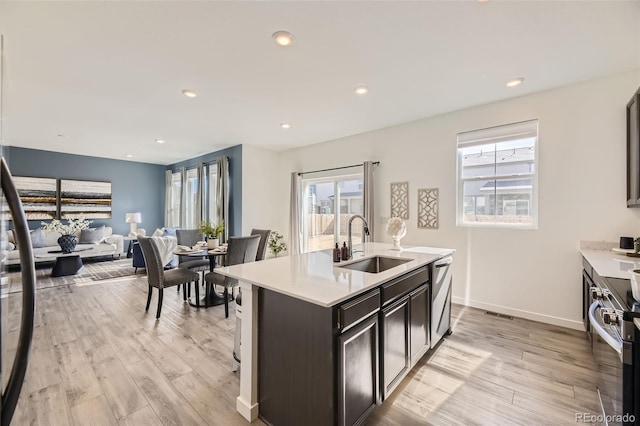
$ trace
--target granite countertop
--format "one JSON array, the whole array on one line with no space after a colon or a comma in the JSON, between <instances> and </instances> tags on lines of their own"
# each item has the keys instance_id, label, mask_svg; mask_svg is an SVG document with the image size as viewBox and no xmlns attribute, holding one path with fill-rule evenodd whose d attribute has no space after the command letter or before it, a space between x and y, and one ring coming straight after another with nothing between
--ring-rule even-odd
<instances>
[{"instance_id":1,"label":"granite countertop","mask_svg":"<svg viewBox=\"0 0 640 426\"><path fill-rule=\"evenodd\" d=\"M631 279L631 271L635 269L640 269L640 258L626 256L624 253L620 253L609 250L588 250L584 249L579 251L601 277L608 277L624 279Z\"/></svg>"},{"instance_id":2,"label":"granite countertop","mask_svg":"<svg viewBox=\"0 0 640 426\"><path fill-rule=\"evenodd\" d=\"M263 288L271 290L325 307L330 307L410 271L433 262L447 255L454 253L454 249L423 247L405 247L402 251L391 250L391 244L379 243L364 243L364 253L354 253L354 259L334 264L332 257L332 250L326 250L277 258L216 269L217 273L241 280ZM412 260L401 265L376 274L340 268L340 266L377 255L407 259ZM362 245L356 245L353 249L359 249Z\"/></svg>"}]
</instances>

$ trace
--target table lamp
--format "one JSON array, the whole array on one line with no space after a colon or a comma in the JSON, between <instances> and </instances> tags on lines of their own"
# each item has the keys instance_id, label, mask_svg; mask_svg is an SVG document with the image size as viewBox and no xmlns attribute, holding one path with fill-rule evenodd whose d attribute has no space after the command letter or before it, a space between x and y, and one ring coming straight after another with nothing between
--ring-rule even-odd
<instances>
[{"instance_id":1,"label":"table lamp","mask_svg":"<svg viewBox=\"0 0 640 426\"><path fill-rule=\"evenodd\" d=\"M136 229L137 231L137 224L142 222L141 217L141 213L137 212L138 213L126 213L126 223L130 223L130 230L129 237L133 238L137 236Z\"/></svg>"}]
</instances>

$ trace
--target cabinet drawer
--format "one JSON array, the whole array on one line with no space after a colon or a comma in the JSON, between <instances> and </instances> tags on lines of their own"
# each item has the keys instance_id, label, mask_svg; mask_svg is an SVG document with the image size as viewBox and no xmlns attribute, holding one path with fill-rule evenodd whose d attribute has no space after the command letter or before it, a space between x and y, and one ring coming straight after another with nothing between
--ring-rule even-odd
<instances>
[{"instance_id":1,"label":"cabinet drawer","mask_svg":"<svg viewBox=\"0 0 640 426\"><path fill-rule=\"evenodd\" d=\"M377 289L358 298L339 307L339 328L343 331L348 328L357 323L361 320L376 312L380 309L380 291Z\"/></svg>"},{"instance_id":2,"label":"cabinet drawer","mask_svg":"<svg viewBox=\"0 0 640 426\"><path fill-rule=\"evenodd\" d=\"M429 281L429 273L427 267L422 267L418 269L393 280L382 286L382 295L383 305L384 305L394 300L424 284Z\"/></svg>"}]
</instances>

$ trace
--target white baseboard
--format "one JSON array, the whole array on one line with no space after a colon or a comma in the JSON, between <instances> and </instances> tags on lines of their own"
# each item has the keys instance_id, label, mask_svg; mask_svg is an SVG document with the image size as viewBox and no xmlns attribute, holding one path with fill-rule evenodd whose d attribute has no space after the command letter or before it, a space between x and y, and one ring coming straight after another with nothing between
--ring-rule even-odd
<instances>
[{"instance_id":1,"label":"white baseboard","mask_svg":"<svg viewBox=\"0 0 640 426\"><path fill-rule=\"evenodd\" d=\"M251 422L257 418L259 413L259 404L256 403L252 406L242 399L239 395L236 400L236 409L247 421Z\"/></svg>"},{"instance_id":2,"label":"white baseboard","mask_svg":"<svg viewBox=\"0 0 640 426\"><path fill-rule=\"evenodd\" d=\"M533 312L515 309L503 306L470 300L459 297L453 296L452 301L453 303L503 314L526 319L540 322L564 327L576 330L584 331L584 327L582 321L578 321L541 314Z\"/></svg>"}]
</instances>

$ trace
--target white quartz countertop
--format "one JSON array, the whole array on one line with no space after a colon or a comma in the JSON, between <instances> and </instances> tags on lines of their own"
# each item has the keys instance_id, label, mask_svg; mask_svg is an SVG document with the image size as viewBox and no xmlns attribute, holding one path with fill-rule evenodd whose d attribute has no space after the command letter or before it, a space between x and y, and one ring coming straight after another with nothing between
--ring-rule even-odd
<instances>
[{"instance_id":1,"label":"white quartz countertop","mask_svg":"<svg viewBox=\"0 0 640 426\"><path fill-rule=\"evenodd\" d=\"M631 279L631 271L635 269L640 269L640 258L629 257L622 253L612 251L590 250L581 250L580 252L597 273L600 277L608 277L624 279Z\"/></svg>"},{"instance_id":2,"label":"white quartz countertop","mask_svg":"<svg viewBox=\"0 0 640 426\"><path fill-rule=\"evenodd\" d=\"M425 247L407 247L400 251L391 250L391 244L379 243L364 243L364 252L354 253L354 259L334 264L331 250L326 250L219 268L215 272L293 297L326 307L330 307L417 268L426 265L446 256L455 253L453 249ZM401 265L376 274L342 268L339 266L377 255L397 258L410 259L410 261ZM354 250L359 249L362 245L355 245Z\"/></svg>"}]
</instances>

